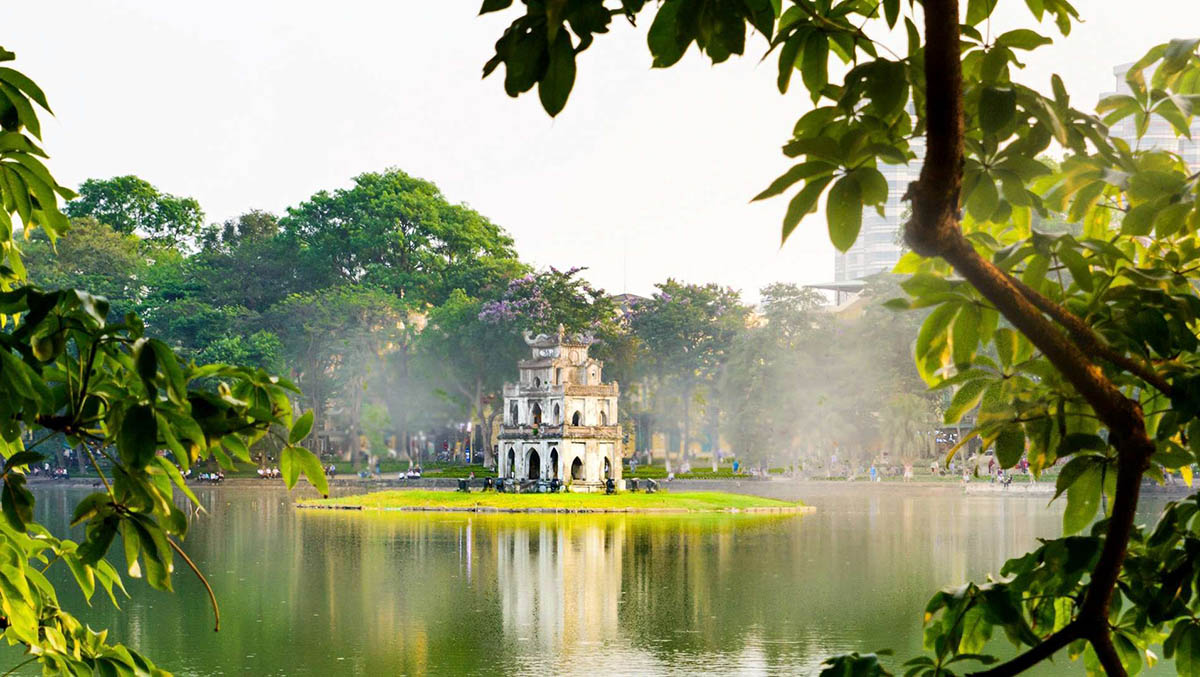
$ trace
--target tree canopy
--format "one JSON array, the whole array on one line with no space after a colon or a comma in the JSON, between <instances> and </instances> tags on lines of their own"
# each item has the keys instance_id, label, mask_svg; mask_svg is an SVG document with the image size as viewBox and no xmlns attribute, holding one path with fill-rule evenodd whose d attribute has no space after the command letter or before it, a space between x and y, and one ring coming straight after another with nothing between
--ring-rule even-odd
<instances>
[{"instance_id":1,"label":"tree canopy","mask_svg":"<svg viewBox=\"0 0 1200 677\"><path fill-rule=\"evenodd\" d=\"M80 187L78 197L68 202L64 210L71 217L90 217L120 233L127 234L135 233L153 242L171 244L185 244L198 234L203 226L204 215L197 200L189 197L180 197L163 192L148 182L135 176L128 175L104 179L88 179Z\"/></svg>"}]
</instances>

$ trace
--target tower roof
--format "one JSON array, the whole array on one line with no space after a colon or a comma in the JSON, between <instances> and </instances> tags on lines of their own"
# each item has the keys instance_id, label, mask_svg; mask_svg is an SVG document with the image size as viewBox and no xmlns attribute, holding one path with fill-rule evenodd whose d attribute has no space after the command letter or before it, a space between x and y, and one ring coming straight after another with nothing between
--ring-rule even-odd
<instances>
[{"instance_id":1,"label":"tower roof","mask_svg":"<svg viewBox=\"0 0 1200 677\"><path fill-rule=\"evenodd\" d=\"M531 331L523 331L523 337L528 346L537 348L560 346L578 346L585 347L596 343L595 337L588 333L567 334L563 325L559 324L557 333L552 335L543 334L533 335Z\"/></svg>"}]
</instances>

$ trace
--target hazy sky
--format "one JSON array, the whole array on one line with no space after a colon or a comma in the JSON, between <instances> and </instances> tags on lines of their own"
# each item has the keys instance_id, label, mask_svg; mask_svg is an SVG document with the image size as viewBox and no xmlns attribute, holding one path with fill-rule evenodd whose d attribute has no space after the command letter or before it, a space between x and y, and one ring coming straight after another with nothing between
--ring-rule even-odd
<instances>
[{"instance_id":1,"label":"hazy sky","mask_svg":"<svg viewBox=\"0 0 1200 677\"><path fill-rule=\"evenodd\" d=\"M579 75L568 108L554 121L542 113L535 92L514 101L503 94L501 72L483 81L479 73L506 18L477 18L478 0L298 1L43 0L0 5L3 46L18 53L18 66L44 87L58 117L44 124L52 170L66 184L132 172L173 193L197 197L213 222L256 207L280 213L319 190L346 186L355 174L394 166L435 182L451 200L467 203L513 233L522 256L540 266L588 266L591 280L615 292L645 293L668 276L696 282L718 281L756 296L756 289L772 281L814 282L833 279L833 254L821 216L813 215L779 248L779 229L785 198L751 205L747 201L789 165L778 150L809 103L799 86L784 98L774 89L775 59L758 63L765 46L760 36L750 43L748 57L712 68L693 51L675 69L652 71L644 40L649 17L637 29L620 20L581 57ZM1046 89L1050 72L1061 73L1077 102L1089 104L1112 85L1112 66L1137 58L1149 45L1200 31L1200 1L1160 0L1136 4L1096 0L1076 3L1086 20L1068 39L1036 53L1022 79ZM993 30L1027 19L1023 1L1005 0Z\"/></svg>"}]
</instances>

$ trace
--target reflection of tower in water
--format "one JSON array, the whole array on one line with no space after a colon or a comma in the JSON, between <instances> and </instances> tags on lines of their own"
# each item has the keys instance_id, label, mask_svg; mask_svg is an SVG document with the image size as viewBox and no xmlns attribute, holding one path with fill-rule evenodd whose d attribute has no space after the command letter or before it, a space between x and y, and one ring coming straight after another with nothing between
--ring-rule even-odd
<instances>
[{"instance_id":1,"label":"reflection of tower in water","mask_svg":"<svg viewBox=\"0 0 1200 677\"><path fill-rule=\"evenodd\" d=\"M522 646L529 642L530 650L550 648L560 651L613 639L617 636L626 522L622 519L577 517L512 526L498 531L496 545L504 637L517 642L510 649L522 654Z\"/></svg>"}]
</instances>

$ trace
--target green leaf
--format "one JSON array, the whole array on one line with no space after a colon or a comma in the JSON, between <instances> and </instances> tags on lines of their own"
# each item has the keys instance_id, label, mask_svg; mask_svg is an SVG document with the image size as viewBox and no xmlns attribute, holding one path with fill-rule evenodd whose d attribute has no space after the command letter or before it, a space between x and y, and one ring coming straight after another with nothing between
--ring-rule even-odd
<instances>
[{"instance_id":1,"label":"green leaf","mask_svg":"<svg viewBox=\"0 0 1200 677\"><path fill-rule=\"evenodd\" d=\"M1121 233L1125 235L1140 236L1149 235L1153 228L1155 219L1160 207L1153 203L1143 203L1132 208L1126 213L1121 222Z\"/></svg>"},{"instance_id":2,"label":"green leaf","mask_svg":"<svg viewBox=\"0 0 1200 677\"><path fill-rule=\"evenodd\" d=\"M301 468L298 449L292 446L286 446L281 453L279 467L286 486L289 490L295 487Z\"/></svg>"},{"instance_id":3,"label":"green leaf","mask_svg":"<svg viewBox=\"0 0 1200 677\"><path fill-rule=\"evenodd\" d=\"M996 87L988 86L981 91L979 107L979 119L981 130L988 134L994 134L1006 128L1015 118L1016 110L1016 92L1010 87Z\"/></svg>"},{"instance_id":4,"label":"green leaf","mask_svg":"<svg viewBox=\"0 0 1200 677\"><path fill-rule=\"evenodd\" d=\"M27 451L21 451L8 458L4 465L4 472L8 472L12 469L42 461L45 457L37 452Z\"/></svg>"},{"instance_id":5,"label":"green leaf","mask_svg":"<svg viewBox=\"0 0 1200 677\"><path fill-rule=\"evenodd\" d=\"M956 367L961 370L969 369L979 341L980 319L980 314L977 306L965 303L955 319L952 331L952 357Z\"/></svg>"},{"instance_id":6,"label":"green leaf","mask_svg":"<svg viewBox=\"0 0 1200 677\"><path fill-rule=\"evenodd\" d=\"M653 57L652 68L664 68L672 66L681 59L691 41L690 37L682 38L678 25L678 15L683 2L676 0L663 3L657 12L649 30L647 38L649 48Z\"/></svg>"},{"instance_id":7,"label":"green leaf","mask_svg":"<svg viewBox=\"0 0 1200 677\"><path fill-rule=\"evenodd\" d=\"M809 179L805 186L789 203L783 222L781 243L786 241L804 216L815 211L816 205L826 186L831 182L833 177L831 175L816 177Z\"/></svg>"},{"instance_id":8,"label":"green leaf","mask_svg":"<svg viewBox=\"0 0 1200 677\"><path fill-rule=\"evenodd\" d=\"M1132 315L1129 325L1135 338L1145 343L1162 356L1169 356L1172 352L1171 348L1172 344L1169 325L1160 310L1145 306Z\"/></svg>"},{"instance_id":9,"label":"green leaf","mask_svg":"<svg viewBox=\"0 0 1200 677\"><path fill-rule=\"evenodd\" d=\"M815 176L832 173L837 167L827 162L817 161L811 161L796 165L772 182L768 188L754 197L751 201L757 201L778 195L799 181Z\"/></svg>"},{"instance_id":10,"label":"green leaf","mask_svg":"<svg viewBox=\"0 0 1200 677\"><path fill-rule=\"evenodd\" d=\"M576 75L575 53L569 31L559 30L549 50L549 60L545 76L540 80L538 88L539 98L546 112L553 117L563 110L573 87Z\"/></svg>"},{"instance_id":11,"label":"green leaf","mask_svg":"<svg viewBox=\"0 0 1200 677\"><path fill-rule=\"evenodd\" d=\"M153 460L157 446L158 425L153 409L147 405L139 405L132 408L126 413L117 436L117 446L121 460L131 469L141 469Z\"/></svg>"},{"instance_id":12,"label":"green leaf","mask_svg":"<svg viewBox=\"0 0 1200 677\"><path fill-rule=\"evenodd\" d=\"M989 221L999 202L999 193L992 178L988 172L981 172L967 199L967 209L973 218L981 222Z\"/></svg>"},{"instance_id":13,"label":"green leaf","mask_svg":"<svg viewBox=\"0 0 1200 677\"><path fill-rule=\"evenodd\" d=\"M84 596L85 600L90 600L95 590L95 580L94 569L88 566L84 565L78 557L73 555L68 555L63 557L72 573Z\"/></svg>"},{"instance_id":14,"label":"green leaf","mask_svg":"<svg viewBox=\"0 0 1200 677\"><path fill-rule=\"evenodd\" d=\"M1002 468L1010 468L1016 465L1020 460L1025 451L1025 435L1023 429L1017 424L1004 427L995 440L995 447L996 457Z\"/></svg>"},{"instance_id":15,"label":"green leaf","mask_svg":"<svg viewBox=\"0 0 1200 677\"><path fill-rule=\"evenodd\" d=\"M975 408L979 403L986 387L992 382L986 379L976 379L963 384L955 393L948 408L944 414L944 423L948 425L956 423L962 419L963 415Z\"/></svg>"},{"instance_id":16,"label":"green leaf","mask_svg":"<svg viewBox=\"0 0 1200 677\"><path fill-rule=\"evenodd\" d=\"M26 97L16 88L0 79L0 95L8 99L17 112L19 121L23 124L34 137L40 139L40 125L36 113Z\"/></svg>"},{"instance_id":17,"label":"green leaf","mask_svg":"<svg viewBox=\"0 0 1200 677\"><path fill-rule=\"evenodd\" d=\"M782 95L787 92L792 74L796 69L796 60L803 43L801 39L792 38L785 41L780 50L778 65L777 88Z\"/></svg>"},{"instance_id":18,"label":"green leaf","mask_svg":"<svg viewBox=\"0 0 1200 677\"><path fill-rule=\"evenodd\" d=\"M1175 661L1177 674L1183 677L1200 677L1200 625L1186 618L1179 621L1176 630L1180 635L1175 645ZM1184 626L1181 631L1178 626Z\"/></svg>"},{"instance_id":19,"label":"green leaf","mask_svg":"<svg viewBox=\"0 0 1200 677\"><path fill-rule=\"evenodd\" d=\"M513 0L483 0L483 2L479 13L480 15L505 9L511 6Z\"/></svg>"},{"instance_id":20,"label":"green leaf","mask_svg":"<svg viewBox=\"0 0 1200 677\"><path fill-rule=\"evenodd\" d=\"M907 72L903 63L885 60L879 60L873 63L867 74L866 89L877 115L886 119L903 110L908 97L908 89Z\"/></svg>"},{"instance_id":21,"label":"green leaf","mask_svg":"<svg viewBox=\"0 0 1200 677\"><path fill-rule=\"evenodd\" d=\"M313 410L308 410L296 420L289 434L289 443L294 445L298 443L306 437L310 433L314 423L314 414Z\"/></svg>"},{"instance_id":22,"label":"green leaf","mask_svg":"<svg viewBox=\"0 0 1200 677\"><path fill-rule=\"evenodd\" d=\"M44 93L33 81L23 74L13 69L5 67L0 67L0 79L16 88L35 101L40 106L48 112L52 112L51 111Z\"/></svg>"},{"instance_id":23,"label":"green leaf","mask_svg":"<svg viewBox=\"0 0 1200 677\"><path fill-rule=\"evenodd\" d=\"M1183 228L1188 214L1192 211L1194 204L1189 201L1170 205L1159 210L1154 222L1155 233L1158 237L1163 238L1176 234Z\"/></svg>"},{"instance_id":24,"label":"green leaf","mask_svg":"<svg viewBox=\"0 0 1200 677\"><path fill-rule=\"evenodd\" d=\"M4 474L3 488L0 492L0 502L2 506L3 513L11 527L19 532L24 532L28 523L33 522L34 495L25 487L25 478L23 474L9 472Z\"/></svg>"},{"instance_id":25,"label":"green leaf","mask_svg":"<svg viewBox=\"0 0 1200 677\"><path fill-rule=\"evenodd\" d=\"M925 320L920 328L915 346L914 353L919 362L929 353L933 345L945 342L945 336L951 322L961 307L959 303L946 303L935 308Z\"/></svg>"},{"instance_id":26,"label":"green leaf","mask_svg":"<svg viewBox=\"0 0 1200 677\"><path fill-rule=\"evenodd\" d=\"M859 185L861 190L862 200L865 205L881 205L887 203L889 192L887 180L879 170L874 167L863 166L856 169L849 173Z\"/></svg>"},{"instance_id":27,"label":"green leaf","mask_svg":"<svg viewBox=\"0 0 1200 677\"><path fill-rule=\"evenodd\" d=\"M154 382L158 372L158 366L156 353L148 344L147 339L139 339L134 345L133 350L137 372L144 384L148 394L152 398L156 396L157 390Z\"/></svg>"},{"instance_id":28,"label":"green leaf","mask_svg":"<svg viewBox=\"0 0 1200 677\"><path fill-rule=\"evenodd\" d=\"M311 485L325 497L329 492L327 479L324 469L316 455L302 447L290 447L296 451L292 463L298 464Z\"/></svg>"},{"instance_id":29,"label":"green leaf","mask_svg":"<svg viewBox=\"0 0 1200 677\"><path fill-rule=\"evenodd\" d=\"M85 541L78 546L77 553L83 563L94 566L104 557L117 533L118 525L122 522L114 515L101 520L94 520L89 523L86 530Z\"/></svg>"},{"instance_id":30,"label":"green leaf","mask_svg":"<svg viewBox=\"0 0 1200 677\"><path fill-rule=\"evenodd\" d=\"M889 28L893 28L896 24L898 20L900 12L900 0L883 0L883 3L885 18L888 24Z\"/></svg>"},{"instance_id":31,"label":"green leaf","mask_svg":"<svg viewBox=\"0 0 1200 677\"><path fill-rule=\"evenodd\" d=\"M1001 328L996 330L994 337L994 342L1001 364L1006 367L1012 366L1017 349L1017 343L1019 338L1016 332L1009 328Z\"/></svg>"},{"instance_id":32,"label":"green leaf","mask_svg":"<svg viewBox=\"0 0 1200 677\"><path fill-rule=\"evenodd\" d=\"M1094 462L1086 464L1066 489L1067 504L1063 518L1063 535L1071 535L1081 531L1092 523L1096 516L1100 501L1103 473L1101 464ZM1082 462L1082 458L1076 460Z\"/></svg>"},{"instance_id":33,"label":"green leaf","mask_svg":"<svg viewBox=\"0 0 1200 677\"><path fill-rule=\"evenodd\" d=\"M149 343L157 359L158 365L162 370L167 379L168 393L176 404L185 402L187 397L187 383L183 372L173 351L162 341L152 338Z\"/></svg>"},{"instance_id":34,"label":"green leaf","mask_svg":"<svg viewBox=\"0 0 1200 677\"><path fill-rule=\"evenodd\" d=\"M1168 44L1164 54L1161 68L1167 73L1173 73L1182 69L1195 54L1197 46L1200 45L1200 39L1173 39Z\"/></svg>"},{"instance_id":35,"label":"green leaf","mask_svg":"<svg viewBox=\"0 0 1200 677\"><path fill-rule=\"evenodd\" d=\"M801 73L804 84L811 94L814 102L819 99L820 94L828 83L828 63L829 45L828 40L823 33L812 33L805 42L801 59Z\"/></svg>"},{"instance_id":36,"label":"green leaf","mask_svg":"<svg viewBox=\"0 0 1200 677\"><path fill-rule=\"evenodd\" d=\"M1003 33L997 38L995 42L1000 45L1015 49L1028 50L1032 50L1052 43L1051 39L1041 35L1032 30L1026 29L1017 29Z\"/></svg>"},{"instance_id":37,"label":"green leaf","mask_svg":"<svg viewBox=\"0 0 1200 677\"><path fill-rule=\"evenodd\" d=\"M1075 283L1086 292L1090 292L1095 288L1089 264L1078 251L1069 246L1062 246L1058 252L1060 260L1067 266Z\"/></svg>"},{"instance_id":38,"label":"green leaf","mask_svg":"<svg viewBox=\"0 0 1200 677\"><path fill-rule=\"evenodd\" d=\"M826 213L830 238L835 248L843 252L848 251L857 239L862 222L863 201L859 184L854 177L847 175L838 180L831 189L826 204Z\"/></svg>"},{"instance_id":39,"label":"green leaf","mask_svg":"<svg viewBox=\"0 0 1200 677\"><path fill-rule=\"evenodd\" d=\"M975 26L988 18L992 12L998 0L968 0L967 5L966 20L966 24L970 26Z\"/></svg>"},{"instance_id":40,"label":"green leaf","mask_svg":"<svg viewBox=\"0 0 1200 677\"><path fill-rule=\"evenodd\" d=\"M239 435L235 434L231 434L224 436L221 440L221 444L236 458L245 462L250 462L251 460L249 448Z\"/></svg>"}]
</instances>

